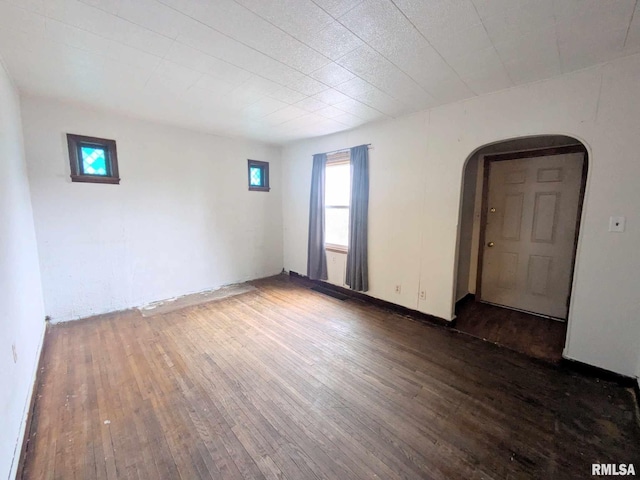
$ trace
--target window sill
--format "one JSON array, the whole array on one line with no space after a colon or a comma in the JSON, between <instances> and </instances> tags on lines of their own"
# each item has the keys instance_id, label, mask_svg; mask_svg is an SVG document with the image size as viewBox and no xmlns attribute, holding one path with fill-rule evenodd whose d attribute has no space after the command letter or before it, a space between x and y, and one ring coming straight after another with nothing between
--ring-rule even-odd
<instances>
[{"instance_id":1,"label":"window sill","mask_svg":"<svg viewBox=\"0 0 640 480\"><path fill-rule=\"evenodd\" d=\"M89 175L71 175L72 182L98 183L109 184L120 184L120 178L118 177L99 176Z\"/></svg>"},{"instance_id":2,"label":"window sill","mask_svg":"<svg viewBox=\"0 0 640 480\"><path fill-rule=\"evenodd\" d=\"M330 244L326 244L325 246L325 250L330 252L346 254L348 253L348 247L338 245Z\"/></svg>"},{"instance_id":3,"label":"window sill","mask_svg":"<svg viewBox=\"0 0 640 480\"><path fill-rule=\"evenodd\" d=\"M266 192L270 191L270 188L268 187L249 187L249 191L262 191Z\"/></svg>"}]
</instances>

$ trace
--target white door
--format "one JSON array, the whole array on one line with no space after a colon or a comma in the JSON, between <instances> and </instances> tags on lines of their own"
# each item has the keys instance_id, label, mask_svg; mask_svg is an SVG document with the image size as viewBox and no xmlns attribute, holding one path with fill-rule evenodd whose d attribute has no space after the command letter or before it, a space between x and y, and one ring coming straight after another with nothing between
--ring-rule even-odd
<instances>
[{"instance_id":1,"label":"white door","mask_svg":"<svg viewBox=\"0 0 640 480\"><path fill-rule=\"evenodd\" d=\"M584 153L570 153L559 155L488 162L489 170L485 234L483 250L480 300L487 302L566 320L571 283L584 159Z\"/></svg>"}]
</instances>

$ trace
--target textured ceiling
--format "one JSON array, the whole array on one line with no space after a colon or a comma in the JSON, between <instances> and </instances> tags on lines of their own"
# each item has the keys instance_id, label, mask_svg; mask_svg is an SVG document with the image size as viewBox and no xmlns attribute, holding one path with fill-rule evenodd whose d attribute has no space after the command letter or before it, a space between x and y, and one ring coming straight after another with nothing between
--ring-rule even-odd
<instances>
[{"instance_id":1,"label":"textured ceiling","mask_svg":"<svg viewBox=\"0 0 640 480\"><path fill-rule=\"evenodd\" d=\"M254 138L274 143L331 133L372 121L389 118L521 84L547 78L640 51L640 4L633 0L169 0L0 0L0 54L20 89L26 93L63 98L213 133Z\"/></svg>"}]
</instances>

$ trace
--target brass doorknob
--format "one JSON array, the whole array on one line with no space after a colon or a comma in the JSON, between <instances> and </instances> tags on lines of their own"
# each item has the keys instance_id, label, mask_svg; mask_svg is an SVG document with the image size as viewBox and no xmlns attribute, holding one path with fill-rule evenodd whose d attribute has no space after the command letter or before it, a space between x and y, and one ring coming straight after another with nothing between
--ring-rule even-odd
<instances>
[{"instance_id":1,"label":"brass doorknob","mask_svg":"<svg viewBox=\"0 0 640 480\"><path fill-rule=\"evenodd\" d=\"M493 247L495 245L494 242L488 242L487 246L489 247Z\"/></svg>"}]
</instances>

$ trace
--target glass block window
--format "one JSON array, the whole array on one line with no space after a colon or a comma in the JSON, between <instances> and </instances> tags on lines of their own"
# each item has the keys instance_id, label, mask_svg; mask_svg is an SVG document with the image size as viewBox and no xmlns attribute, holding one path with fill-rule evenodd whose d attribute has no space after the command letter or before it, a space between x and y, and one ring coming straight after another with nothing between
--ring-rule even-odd
<instances>
[{"instance_id":1,"label":"glass block window","mask_svg":"<svg viewBox=\"0 0 640 480\"><path fill-rule=\"evenodd\" d=\"M67 134L67 138L71 173L71 181L76 182L105 183L118 184L120 180L117 159L116 144L114 140L83 136L72 134Z\"/></svg>"},{"instance_id":2,"label":"glass block window","mask_svg":"<svg viewBox=\"0 0 640 480\"><path fill-rule=\"evenodd\" d=\"M259 167L251 167L250 170L250 186L263 186L263 177L262 173L263 169Z\"/></svg>"},{"instance_id":3,"label":"glass block window","mask_svg":"<svg viewBox=\"0 0 640 480\"><path fill-rule=\"evenodd\" d=\"M248 160L248 186L250 191L270 191L269 182L269 163L255 160Z\"/></svg>"},{"instance_id":4,"label":"glass block window","mask_svg":"<svg viewBox=\"0 0 640 480\"><path fill-rule=\"evenodd\" d=\"M98 175L107 175L106 157L104 148L99 147L81 146L80 148L83 164L82 169L85 174Z\"/></svg>"}]
</instances>

